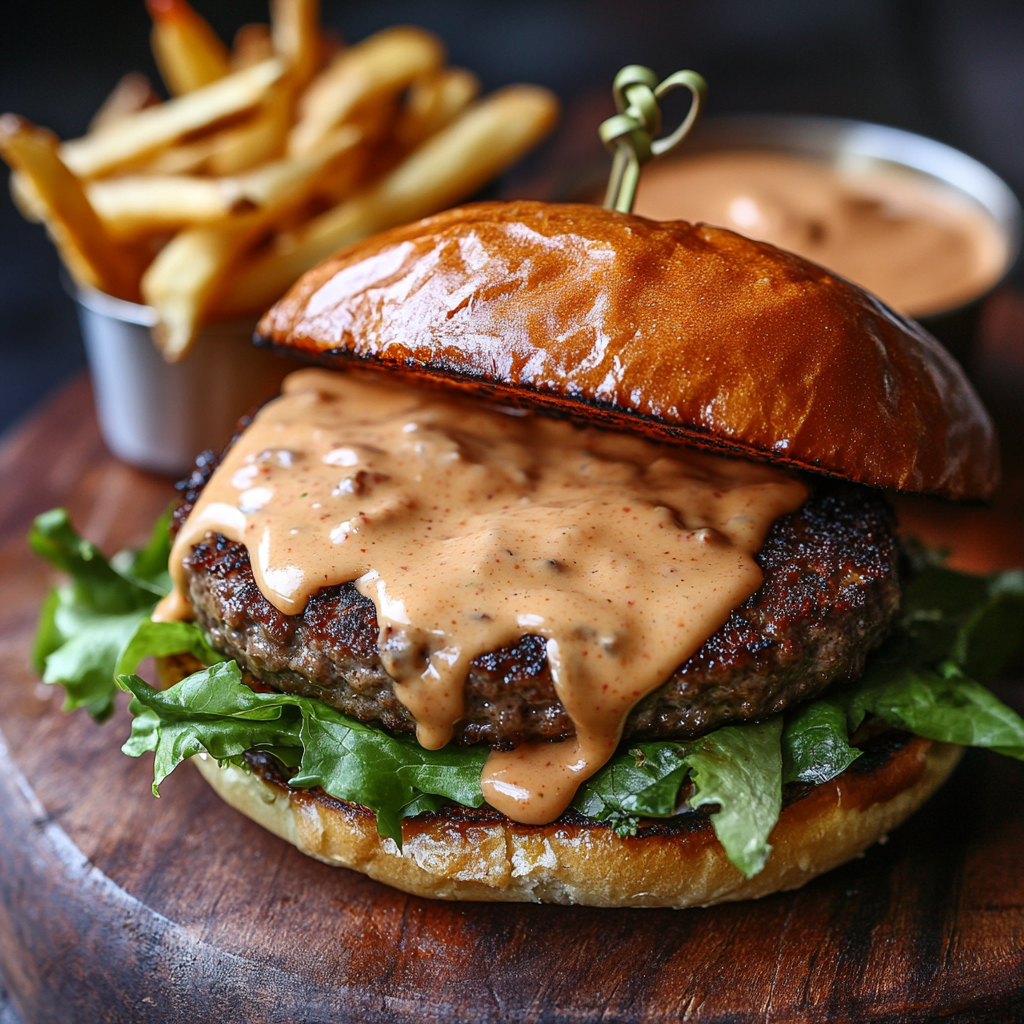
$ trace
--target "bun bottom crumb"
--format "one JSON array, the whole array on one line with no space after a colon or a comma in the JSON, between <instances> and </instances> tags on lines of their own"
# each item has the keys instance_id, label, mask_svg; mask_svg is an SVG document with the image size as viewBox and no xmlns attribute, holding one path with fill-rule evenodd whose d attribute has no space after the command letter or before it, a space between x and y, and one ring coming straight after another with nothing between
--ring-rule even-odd
<instances>
[{"instance_id":1,"label":"bun bottom crumb","mask_svg":"<svg viewBox=\"0 0 1024 1024\"><path fill-rule=\"evenodd\" d=\"M251 773L235 767L221 767L205 754L192 758L200 772L225 802L308 855L329 864L349 868L414 895L446 900L536 902L612 907L693 907L756 898L795 888L853 858L903 822L945 782L963 754L960 747L902 735L899 741L869 752L831 782L792 790L770 839L773 849L762 872L748 880L728 861L707 817L692 815L642 826L635 837L619 837L608 825L582 818L539 826L520 825L492 812L456 808L404 821L402 848L377 834L375 814L363 807L334 799L321 791L296 789L257 763Z\"/></svg>"}]
</instances>

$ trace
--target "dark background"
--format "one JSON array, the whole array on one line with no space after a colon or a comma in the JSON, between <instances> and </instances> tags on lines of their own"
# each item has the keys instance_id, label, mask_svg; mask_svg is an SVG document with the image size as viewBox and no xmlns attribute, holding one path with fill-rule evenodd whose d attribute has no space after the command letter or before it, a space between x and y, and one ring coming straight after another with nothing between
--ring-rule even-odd
<instances>
[{"instance_id":1,"label":"dark background","mask_svg":"<svg viewBox=\"0 0 1024 1024\"><path fill-rule=\"evenodd\" d=\"M595 127L609 111L608 91L613 73L625 63L646 63L664 75L685 66L700 70L712 85L709 112L793 111L863 118L921 132L958 146L987 163L1024 194L1024 1L1008 0L542 0L519 2L381 0L325 2L324 20L353 42L387 24L417 22L447 39L452 61L477 71L488 89L513 81L534 81L553 87L566 103L562 129L546 150L505 184L506 193L533 191L554 180L553 168L598 152ZM124 71L140 69L159 81L148 48L149 21L142 0L25 2L2 0L0 27L0 111L13 110L68 137L82 133L93 112ZM59 286L57 257L39 227L22 222L5 192L0 198L0 430L11 424L59 382L84 364L73 306ZM242 22L267 20L265 0L196 0L196 5L228 42Z\"/></svg>"}]
</instances>

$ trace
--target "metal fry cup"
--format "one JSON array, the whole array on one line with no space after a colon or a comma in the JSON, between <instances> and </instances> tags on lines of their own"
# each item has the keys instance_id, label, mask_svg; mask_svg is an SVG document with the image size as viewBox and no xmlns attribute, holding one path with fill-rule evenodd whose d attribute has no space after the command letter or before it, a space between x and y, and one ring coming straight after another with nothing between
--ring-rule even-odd
<instances>
[{"instance_id":1,"label":"metal fry cup","mask_svg":"<svg viewBox=\"0 0 1024 1024\"><path fill-rule=\"evenodd\" d=\"M282 378L295 366L287 360L252 344L254 322L242 321L209 324L202 329L192 351L181 362L167 364L154 344L150 331L158 320L153 308L121 300L89 288L80 287L73 289L92 379L97 413L102 435L113 454L129 464L161 474L181 476L189 471L197 454L209 448L219 451L231 439L239 418L278 392Z\"/></svg>"}]
</instances>

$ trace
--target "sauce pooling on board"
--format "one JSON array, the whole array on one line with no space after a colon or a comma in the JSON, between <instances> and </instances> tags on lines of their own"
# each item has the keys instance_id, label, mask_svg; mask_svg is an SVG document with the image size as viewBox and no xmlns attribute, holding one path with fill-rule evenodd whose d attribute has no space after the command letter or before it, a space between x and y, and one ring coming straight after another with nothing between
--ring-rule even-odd
<instances>
[{"instance_id":1,"label":"sauce pooling on board","mask_svg":"<svg viewBox=\"0 0 1024 1024\"><path fill-rule=\"evenodd\" d=\"M576 729L575 738L491 753L481 779L487 802L516 821L540 824L553 820L567 808L578 786L612 756L630 708L670 677L763 581L754 558L775 518L798 508L807 499L804 484L771 467L715 457L535 416L509 414L438 392L415 390L330 371L302 370L285 380L282 397L264 407L218 467L176 538L169 564L175 588L153 616L167 620L192 617L183 562L195 544L214 531L246 546L260 592L285 615L301 613L313 592L350 581L376 605L380 654L399 700L411 711L421 745L435 750L448 742L463 711L464 683L471 660L530 634L545 637L554 686Z\"/></svg>"}]
</instances>

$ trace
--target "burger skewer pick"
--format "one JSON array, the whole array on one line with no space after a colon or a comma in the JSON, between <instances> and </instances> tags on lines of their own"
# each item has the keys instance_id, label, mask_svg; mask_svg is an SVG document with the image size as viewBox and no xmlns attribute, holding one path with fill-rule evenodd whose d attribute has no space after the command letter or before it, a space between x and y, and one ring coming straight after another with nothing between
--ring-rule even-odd
<instances>
[{"instance_id":1,"label":"burger skewer pick","mask_svg":"<svg viewBox=\"0 0 1024 1024\"><path fill-rule=\"evenodd\" d=\"M657 76L651 69L638 65L629 65L618 71L613 84L613 93L618 113L601 124L599 131L600 139L615 153L605 199L604 208L631 214L643 165L653 159L668 154L684 140L700 115L706 101L707 87L704 77L691 70L678 71L658 84ZM658 100L676 88L688 88L692 97L690 108L681 124L668 137L656 139L661 127L661 114Z\"/></svg>"},{"instance_id":2,"label":"burger skewer pick","mask_svg":"<svg viewBox=\"0 0 1024 1024\"><path fill-rule=\"evenodd\" d=\"M998 487L999 461L993 425L959 366L927 333L860 289L796 256L714 226L649 221L629 213L642 163L676 146L699 114L706 86L692 71L665 79L634 65L615 78L617 113L600 130L615 156L606 207L519 201L462 206L347 247L301 278L259 323L260 340L318 365L296 373L218 460L204 459L185 487L182 504L144 552L107 562L55 511L37 520L32 546L77 579L45 603L36 651L40 671L98 718L110 713L116 686L131 693L134 722L126 754L155 753L154 786L189 757L224 800L310 855L432 898L686 907L754 897L797 886L858 854L912 814L952 773L966 744L1024 759L1024 721L986 689L1024 630L1024 573L967 576L902 543L885 491L984 501ZM693 94L683 125L661 140L657 99L679 86ZM100 671L83 631L103 626L110 671ZM158 658L159 689L135 674L146 656Z\"/></svg>"}]
</instances>

